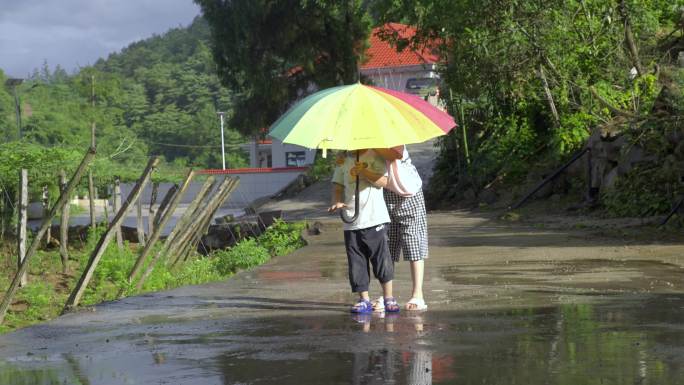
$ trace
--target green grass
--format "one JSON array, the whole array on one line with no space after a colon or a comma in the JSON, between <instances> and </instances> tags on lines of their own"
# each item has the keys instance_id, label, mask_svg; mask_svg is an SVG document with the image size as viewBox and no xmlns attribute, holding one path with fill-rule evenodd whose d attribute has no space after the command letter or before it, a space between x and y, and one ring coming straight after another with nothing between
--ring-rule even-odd
<instances>
[{"instance_id":1,"label":"green grass","mask_svg":"<svg viewBox=\"0 0 684 385\"><path fill-rule=\"evenodd\" d=\"M112 242L103 255L81 300L81 305L92 305L115 299L122 288L126 296L147 292L165 290L182 286L199 284L227 279L238 271L255 267L266 262L275 256L287 254L305 245L300 233L305 227L305 223L289 223L277 221L265 233L258 237L245 239L229 249L215 251L207 256L195 255L184 262L171 267L162 261L156 264L152 273L147 279L140 290L136 290L134 285L129 284L127 277L138 256L138 251L126 244L121 250ZM20 311L8 311L4 324L0 326L1 333L50 319L59 315L68 295L87 263L91 251L104 229L99 227L95 235L91 234L85 248L79 252L72 251L70 268L75 272L67 279L60 275L61 269L61 260L57 251L37 253L30 267L30 284L19 290L14 301ZM14 272L7 272L0 277L0 285L5 288L9 286L9 276ZM156 254L154 249L145 265ZM55 287L61 283L62 287Z\"/></svg>"}]
</instances>

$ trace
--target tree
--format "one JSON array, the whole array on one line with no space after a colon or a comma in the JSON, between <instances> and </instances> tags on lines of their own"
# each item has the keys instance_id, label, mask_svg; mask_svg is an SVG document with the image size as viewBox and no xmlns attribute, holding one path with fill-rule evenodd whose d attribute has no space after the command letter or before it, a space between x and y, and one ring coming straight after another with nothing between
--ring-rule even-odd
<instances>
[{"instance_id":1,"label":"tree","mask_svg":"<svg viewBox=\"0 0 684 385\"><path fill-rule=\"evenodd\" d=\"M467 131L458 130L442 142L444 146L436 173L435 186L443 186L438 195L449 191L464 191L471 186L477 191L497 178L520 183L534 166L547 161L554 162L583 146L592 129L612 120L616 110L624 110L633 115L648 114L657 92L655 63L663 56L658 47L658 38L673 23L675 10L683 1L641 0L465 0L455 1L433 0L379 0L374 3L374 12L382 22L400 20L417 26L419 31L413 40L399 43L406 45L419 45L437 41L445 61L441 72L447 105ZM639 61L644 67L635 79L630 78L630 70ZM464 159L464 145L467 141L471 159ZM616 107L609 110L594 94Z\"/></svg>"},{"instance_id":2,"label":"tree","mask_svg":"<svg viewBox=\"0 0 684 385\"><path fill-rule=\"evenodd\" d=\"M291 102L310 92L313 87L322 88L351 83L357 80L357 65L363 54L370 28L370 19L361 0L328 1L314 0L194 0L201 7L204 17L210 25L214 57L218 67L218 73L224 85L236 93L235 110L229 123L244 133L253 134L273 123Z\"/></svg>"}]
</instances>

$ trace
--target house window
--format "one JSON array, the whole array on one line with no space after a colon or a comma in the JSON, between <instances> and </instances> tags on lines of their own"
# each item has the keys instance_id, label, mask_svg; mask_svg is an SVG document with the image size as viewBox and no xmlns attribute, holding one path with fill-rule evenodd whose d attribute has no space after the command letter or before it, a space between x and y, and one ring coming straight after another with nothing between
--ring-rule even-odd
<instances>
[{"instance_id":1,"label":"house window","mask_svg":"<svg viewBox=\"0 0 684 385\"><path fill-rule=\"evenodd\" d=\"M258 159L258 163L257 167L264 168L268 168L272 167L272 155L267 151L260 151L259 154Z\"/></svg>"},{"instance_id":2,"label":"house window","mask_svg":"<svg viewBox=\"0 0 684 385\"><path fill-rule=\"evenodd\" d=\"M418 95L423 97L434 94L438 87L438 78L409 78L406 83L406 92L412 94Z\"/></svg>"},{"instance_id":3,"label":"house window","mask_svg":"<svg viewBox=\"0 0 684 385\"><path fill-rule=\"evenodd\" d=\"M293 152L286 152L285 157L286 155L286 166L289 167L301 167L305 165L306 158L305 156L305 152L303 151L297 151Z\"/></svg>"}]
</instances>

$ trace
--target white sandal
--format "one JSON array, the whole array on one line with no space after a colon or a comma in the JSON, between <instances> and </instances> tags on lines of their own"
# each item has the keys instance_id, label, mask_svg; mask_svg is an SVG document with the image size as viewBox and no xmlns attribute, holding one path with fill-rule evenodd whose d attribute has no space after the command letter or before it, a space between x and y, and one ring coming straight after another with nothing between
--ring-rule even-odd
<instances>
[{"instance_id":1,"label":"white sandal","mask_svg":"<svg viewBox=\"0 0 684 385\"><path fill-rule=\"evenodd\" d=\"M405 306L406 310L413 311L420 311L427 310L427 305L424 300L425 299L419 298L411 298L406 304ZM413 307L410 306L413 305Z\"/></svg>"}]
</instances>

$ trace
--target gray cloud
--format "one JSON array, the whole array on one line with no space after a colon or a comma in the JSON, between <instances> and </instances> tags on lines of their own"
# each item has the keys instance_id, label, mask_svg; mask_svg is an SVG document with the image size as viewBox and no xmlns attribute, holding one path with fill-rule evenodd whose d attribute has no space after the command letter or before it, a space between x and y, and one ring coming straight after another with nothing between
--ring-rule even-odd
<instances>
[{"instance_id":1,"label":"gray cloud","mask_svg":"<svg viewBox=\"0 0 684 385\"><path fill-rule=\"evenodd\" d=\"M188 25L199 12L199 8L190 0L0 0L0 68L11 76L24 77L34 69L41 66L45 59L52 69L58 64L70 72L82 66L94 63L99 58L120 50L129 44L155 34L161 34L170 28Z\"/></svg>"}]
</instances>

